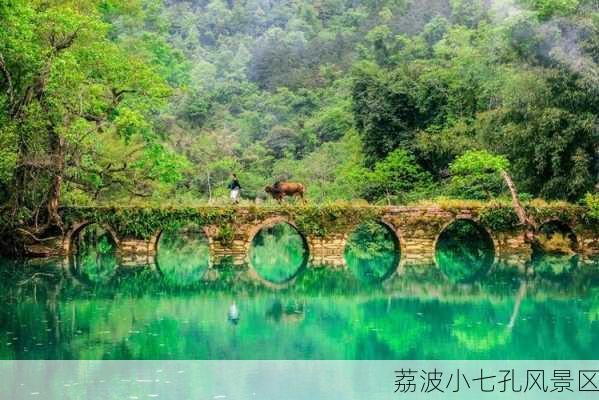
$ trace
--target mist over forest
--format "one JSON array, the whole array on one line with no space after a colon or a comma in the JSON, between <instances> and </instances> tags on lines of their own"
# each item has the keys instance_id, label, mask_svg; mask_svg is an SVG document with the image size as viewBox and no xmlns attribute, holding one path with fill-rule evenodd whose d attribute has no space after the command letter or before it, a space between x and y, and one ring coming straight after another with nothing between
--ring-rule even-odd
<instances>
[{"instance_id":1,"label":"mist over forest","mask_svg":"<svg viewBox=\"0 0 599 400\"><path fill-rule=\"evenodd\" d=\"M315 1L223 0L4 0L0 2L0 205L21 221L37 217L52 201L64 205L225 202L230 172L238 173L246 201L264 198L264 186L280 179L305 183L311 203L341 200L399 204L442 196L466 199L489 200L508 196L502 180L494 171L508 168L524 198L595 202L599 171L599 8L597 0L321 0Z\"/></svg>"}]
</instances>

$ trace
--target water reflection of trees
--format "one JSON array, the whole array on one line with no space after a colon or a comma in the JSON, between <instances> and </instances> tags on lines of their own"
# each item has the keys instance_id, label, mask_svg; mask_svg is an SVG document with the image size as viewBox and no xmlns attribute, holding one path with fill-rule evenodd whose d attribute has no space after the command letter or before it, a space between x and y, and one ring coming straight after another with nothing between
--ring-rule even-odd
<instances>
[{"instance_id":1,"label":"water reflection of trees","mask_svg":"<svg viewBox=\"0 0 599 400\"><path fill-rule=\"evenodd\" d=\"M579 259L577 255L547 254L536 254L534 257L534 272L539 275L547 279L568 280L574 275L577 268Z\"/></svg>"},{"instance_id":2,"label":"water reflection of trees","mask_svg":"<svg viewBox=\"0 0 599 400\"><path fill-rule=\"evenodd\" d=\"M396 238L393 232L381 224L376 222L370 222L359 225L348 239L344 255L348 268L360 279L372 282L380 281L390 275L394 270L399 260L399 246Z\"/></svg>"},{"instance_id":3,"label":"water reflection of trees","mask_svg":"<svg viewBox=\"0 0 599 400\"><path fill-rule=\"evenodd\" d=\"M523 283L509 280L487 279L472 284L455 284L441 280L422 281L397 277L386 287L350 286L332 291L322 285L292 287L275 295L267 290L248 292L246 283L238 283L239 287L161 294L145 273L122 274L110 288L80 285L59 270L44 269L48 275L34 275L41 270L37 267L26 272L16 267L13 272L16 276L6 275L3 284L13 288L5 307L0 308L0 326L20 339L10 346L0 346L0 358L143 358L152 359L175 358L338 358L342 359L461 358L596 358L595 350L599 344L598 328L593 324L599 314L598 274L578 274L565 283L536 276ZM232 301L236 302L243 317L233 331L225 317ZM317 282L320 271L310 272L315 274L310 282Z\"/></svg>"},{"instance_id":4,"label":"water reflection of trees","mask_svg":"<svg viewBox=\"0 0 599 400\"><path fill-rule=\"evenodd\" d=\"M189 285L199 282L207 271L210 265L210 249L208 239L200 228L196 226L189 226L176 230L168 230L161 233L158 243L157 257L157 265L160 272L165 280L175 285Z\"/></svg>"},{"instance_id":5,"label":"water reflection of trees","mask_svg":"<svg viewBox=\"0 0 599 400\"><path fill-rule=\"evenodd\" d=\"M290 323L295 323L304 319L305 315L305 301L299 301L294 298L282 300L280 299L275 299L267 309L265 313L266 318L275 322Z\"/></svg>"}]
</instances>

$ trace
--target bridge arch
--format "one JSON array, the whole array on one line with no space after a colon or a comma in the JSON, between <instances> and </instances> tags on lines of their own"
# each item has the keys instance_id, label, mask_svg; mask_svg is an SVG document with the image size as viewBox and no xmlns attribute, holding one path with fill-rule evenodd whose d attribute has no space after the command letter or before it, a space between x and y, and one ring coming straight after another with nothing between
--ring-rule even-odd
<instances>
[{"instance_id":1,"label":"bridge arch","mask_svg":"<svg viewBox=\"0 0 599 400\"><path fill-rule=\"evenodd\" d=\"M63 247L65 259L64 266L65 270L71 278L84 285L89 285L93 283L99 278L104 284L111 279L118 273L120 266L122 249L121 248L121 242L116 232L110 225L90 220L86 220L75 224L65 233L63 241ZM95 276L88 274L87 268L84 269L79 258L80 254L76 252L76 243L78 243L78 237L86 228L95 225L107 232L115 246L113 255L114 257L108 265L110 268L100 274ZM99 260L96 256L96 264Z\"/></svg>"},{"instance_id":2,"label":"bridge arch","mask_svg":"<svg viewBox=\"0 0 599 400\"><path fill-rule=\"evenodd\" d=\"M392 265L384 276L378 281L383 282L393 279L393 277L402 273L403 261L405 257L405 243L403 239L403 234L393 222L384 218L373 221L373 222L381 226L391 234L395 246L395 258ZM360 226L361 224L358 223L350 228L346 234L346 238L343 251L343 256L346 267L351 267L348 264L347 256L348 242L352 236Z\"/></svg>"},{"instance_id":3,"label":"bridge arch","mask_svg":"<svg viewBox=\"0 0 599 400\"><path fill-rule=\"evenodd\" d=\"M163 279L170 284L184 286L196 284L205 278L206 274L213 270L213 256L211 235L207 227L201 224L189 223L174 229L162 228L148 240L148 253L154 256L149 258L148 262L151 268Z\"/></svg>"},{"instance_id":4,"label":"bridge arch","mask_svg":"<svg viewBox=\"0 0 599 400\"><path fill-rule=\"evenodd\" d=\"M305 234L301 231L293 220L284 216L275 216L266 219L255 225L251 226L247 232L247 239L245 249L246 258L249 276L256 281L270 288L277 289L282 289L291 286L297 278L305 269L309 261L312 250ZM261 276L256 267L252 261L251 253L253 244L255 239L262 230L271 228L280 224L285 224L291 227L298 235L301 239L302 244L306 252L303 262L291 277L283 281L277 282L271 281Z\"/></svg>"},{"instance_id":5,"label":"bridge arch","mask_svg":"<svg viewBox=\"0 0 599 400\"><path fill-rule=\"evenodd\" d=\"M490 229L476 218L472 217L456 217L443 224L436 235L433 244L433 258L435 266L439 269L441 269L441 265L438 256L437 251L439 247L440 240L449 227L455 223L464 222L472 225L485 234L491 245L493 254L492 256L490 265L486 273L487 274L491 273L491 272L498 261L498 254L500 246L499 242L496 237Z\"/></svg>"},{"instance_id":6,"label":"bridge arch","mask_svg":"<svg viewBox=\"0 0 599 400\"><path fill-rule=\"evenodd\" d=\"M271 228L278 224L284 223L289 225L297 231L308 248L308 243L307 239L305 235L299 228L295 222L291 219L287 217L283 216L274 216L268 218L253 226L249 229L247 234L248 240L247 250L249 251L251 244L258 233L262 230L267 228Z\"/></svg>"},{"instance_id":7,"label":"bridge arch","mask_svg":"<svg viewBox=\"0 0 599 400\"><path fill-rule=\"evenodd\" d=\"M395 266L394 271L387 279L391 279L394 275L402 273L402 268L405 257L406 250L405 246L404 233L394 224L390 221L387 221L384 217L378 222L380 223L388 228L394 235L399 253L399 255L397 258L397 262Z\"/></svg>"},{"instance_id":8,"label":"bridge arch","mask_svg":"<svg viewBox=\"0 0 599 400\"><path fill-rule=\"evenodd\" d=\"M547 233L556 233L558 232L562 234L571 241L572 249L575 253L581 250L581 244L579 239L575 231L572 226L568 223L558 218L549 218L540 223L534 234L536 238L537 237L542 234Z\"/></svg>"},{"instance_id":9,"label":"bridge arch","mask_svg":"<svg viewBox=\"0 0 599 400\"><path fill-rule=\"evenodd\" d=\"M184 225L175 230L175 232L181 229L189 228L193 227L198 229L198 233L202 234L208 243L208 247L209 251L208 256L208 270L212 269L213 265L213 260L214 256L212 251L213 241L211 233L209 229L204 225L191 223ZM158 253L160 244L160 240L164 234L168 229L162 228L152 236L149 241L148 246L148 252L155 257L153 257L153 262L150 262L155 269L160 272L161 271L158 259L159 254Z\"/></svg>"},{"instance_id":10,"label":"bridge arch","mask_svg":"<svg viewBox=\"0 0 599 400\"><path fill-rule=\"evenodd\" d=\"M63 247L64 251L67 256L72 255L73 250L73 246L74 240L81 231L87 227L96 224L106 230L111 235L112 239L116 245L117 253L120 249L120 241L118 236L116 232L110 225L89 220L86 220L75 224L65 233L63 241Z\"/></svg>"},{"instance_id":11,"label":"bridge arch","mask_svg":"<svg viewBox=\"0 0 599 400\"><path fill-rule=\"evenodd\" d=\"M161 237L166 230L166 229L162 228L152 236L149 240L148 247L153 254L157 254L159 242ZM184 228L190 226L197 226L206 238L208 241L211 250L213 245L213 240L211 232L209 228L204 225L194 225L193 223L181 227ZM211 256L212 259L212 253Z\"/></svg>"}]
</instances>

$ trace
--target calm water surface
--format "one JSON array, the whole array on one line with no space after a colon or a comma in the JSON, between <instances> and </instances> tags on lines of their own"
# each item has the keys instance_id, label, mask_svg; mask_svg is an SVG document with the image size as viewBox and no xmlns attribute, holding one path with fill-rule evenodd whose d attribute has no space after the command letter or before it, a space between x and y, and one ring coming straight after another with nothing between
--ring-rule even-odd
<instances>
[{"instance_id":1,"label":"calm water surface","mask_svg":"<svg viewBox=\"0 0 599 400\"><path fill-rule=\"evenodd\" d=\"M487 243L459 240L470 245L440 244L437 256L439 266L400 275L392 274L399 259L398 245L383 227L367 226L358 228L346 250L347 271L332 271L307 264L304 243L287 228L272 228L260 233L253 242L249 265L211 264L201 231L190 227L161 236L157 264L136 269L119 269L112 239L98 228L83 233L70 263L1 261L0 359L417 359L599 359L599 282L596 264L581 265L572 257L538 256L532 264L538 273L525 279L496 266L490 267Z\"/></svg>"}]
</instances>

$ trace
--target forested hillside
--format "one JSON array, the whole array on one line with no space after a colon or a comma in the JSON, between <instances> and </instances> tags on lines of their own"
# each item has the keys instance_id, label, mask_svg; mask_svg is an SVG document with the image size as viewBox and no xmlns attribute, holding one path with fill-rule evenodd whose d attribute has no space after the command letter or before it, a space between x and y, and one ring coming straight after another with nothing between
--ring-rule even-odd
<instances>
[{"instance_id":1,"label":"forested hillside","mask_svg":"<svg viewBox=\"0 0 599 400\"><path fill-rule=\"evenodd\" d=\"M525 197L578 201L596 191L599 169L599 10L597 0L225 0L1 0L0 5L0 202L14 219L55 222L57 207L63 204L217 202L224 197L230 171L238 173L246 200L263 195L263 186L281 178L304 182L312 202L363 199L373 202L405 202L438 196L485 199L504 195L505 189L496 170L508 168Z\"/></svg>"}]
</instances>

